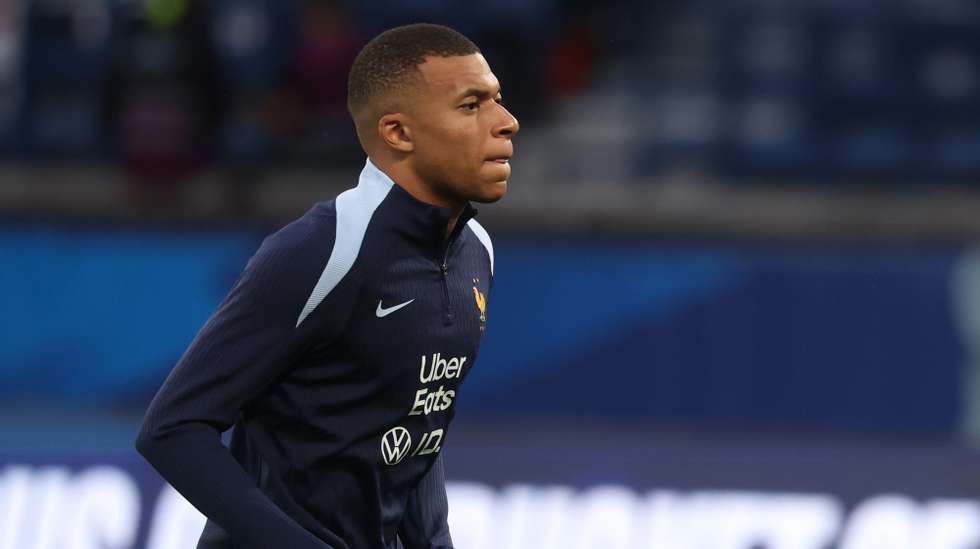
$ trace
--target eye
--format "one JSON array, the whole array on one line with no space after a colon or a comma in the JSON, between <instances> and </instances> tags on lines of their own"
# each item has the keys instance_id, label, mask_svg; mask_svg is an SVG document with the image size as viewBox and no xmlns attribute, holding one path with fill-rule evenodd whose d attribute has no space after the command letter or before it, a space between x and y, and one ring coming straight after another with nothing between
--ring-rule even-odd
<instances>
[{"instance_id":1,"label":"eye","mask_svg":"<svg viewBox=\"0 0 980 549\"><path fill-rule=\"evenodd\" d=\"M497 97L493 100L500 105L505 105L505 102L501 95Z\"/></svg>"},{"instance_id":2,"label":"eye","mask_svg":"<svg viewBox=\"0 0 980 549\"><path fill-rule=\"evenodd\" d=\"M470 111L474 111L478 110L479 106L479 102L477 101L472 101L474 102L469 102L462 105L461 106L462 109Z\"/></svg>"}]
</instances>

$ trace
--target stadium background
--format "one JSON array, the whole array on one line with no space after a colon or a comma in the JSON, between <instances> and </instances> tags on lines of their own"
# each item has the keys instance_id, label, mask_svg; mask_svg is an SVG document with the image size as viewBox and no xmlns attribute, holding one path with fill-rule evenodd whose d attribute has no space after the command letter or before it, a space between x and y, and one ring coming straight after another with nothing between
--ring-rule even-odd
<instances>
[{"instance_id":1,"label":"stadium background","mask_svg":"<svg viewBox=\"0 0 980 549\"><path fill-rule=\"evenodd\" d=\"M458 401L458 420L444 448L458 548L848 549L975 549L980 546L980 256L973 246L980 234L980 6L971 0L498 1L136 0L0 0L0 445L0 549L191 547L202 521L134 452L131 441L147 402L264 235L353 183L363 160L344 110L344 82L351 57L369 36L398 23L429 21L453 25L481 45L522 125L507 199L481 208L480 220L494 236L498 269L481 356Z\"/></svg>"}]
</instances>

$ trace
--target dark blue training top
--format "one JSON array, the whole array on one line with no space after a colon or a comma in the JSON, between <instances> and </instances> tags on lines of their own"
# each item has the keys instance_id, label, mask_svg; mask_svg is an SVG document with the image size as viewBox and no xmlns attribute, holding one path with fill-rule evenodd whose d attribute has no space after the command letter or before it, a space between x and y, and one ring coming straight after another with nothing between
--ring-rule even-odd
<instances>
[{"instance_id":1,"label":"dark blue training top","mask_svg":"<svg viewBox=\"0 0 980 549\"><path fill-rule=\"evenodd\" d=\"M215 314L209 319L151 403L137 440L137 448L168 482L209 518L198 548L374 549L451 547L442 464L439 458L461 383L474 363L485 324L485 309L493 272L493 252L489 237L468 206L447 241L445 233L451 212L417 201L368 160L356 187L315 208L265 240ZM230 451L220 444L220 433L234 425Z\"/></svg>"}]
</instances>

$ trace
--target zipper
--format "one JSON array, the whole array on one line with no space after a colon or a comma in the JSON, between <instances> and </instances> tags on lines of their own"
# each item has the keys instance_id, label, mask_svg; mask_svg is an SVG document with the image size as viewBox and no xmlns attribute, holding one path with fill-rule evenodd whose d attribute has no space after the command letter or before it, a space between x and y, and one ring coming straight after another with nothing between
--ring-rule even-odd
<instances>
[{"instance_id":1,"label":"zipper","mask_svg":"<svg viewBox=\"0 0 980 549\"><path fill-rule=\"evenodd\" d=\"M470 217L464 218L459 218L452 232L446 240L441 253L441 262L437 258L437 264L440 270L443 289L444 300L443 315L443 322L446 327L453 323L454 317L450 299L450 291L448 277L448 259L453 245Z\"/></svg>"},{"instance_id":2,"label":"zipper","mask_svg":"<svg viewBox=\"0 0 980 549\"><path fill-rule=\"evenodd\" d=\"M441 278L443 289L444 300L443 317L443 322L445 326L451 325L453 320L453 314L450 302L448 275L448 266L447 262L448 256L448 245L443 256L440 266Z\"/></svg>"}]
</instances>

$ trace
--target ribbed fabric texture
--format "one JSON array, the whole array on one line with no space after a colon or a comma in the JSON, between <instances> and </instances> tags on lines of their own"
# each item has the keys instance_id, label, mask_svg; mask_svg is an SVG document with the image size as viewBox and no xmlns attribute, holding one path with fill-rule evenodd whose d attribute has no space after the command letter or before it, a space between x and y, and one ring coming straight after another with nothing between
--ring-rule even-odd
<instances>
[{"instance_id":1,"label":"ribbed fabric texture","mask_svg":"<svg viewBox=\"0 0 980 549\"><path fill-rule=\"evenodd\" d=\"M262 549L273 547L324 548L331 547L284 513L260 488L220 442L220 433L231 427L246 406L288 369L290 350L296 343L295 314L302 305L301 287L312 287L314 270L299 268L296 261L307 252L305 241L315 238L329 245L329 235L317 230L312 216L308 216L267 240L251 260L221 306L207 322L164 383L148 409L137 440L137 448L168 482L209 518L234 534L234 547Z\"/></svg>"},{"instance_id":2,"label":"ribbed fabric texture","mask_svg":"<svg viewBox=\"0 0 980 549\"><path fill-rule=\"evenodd\" d=\"M462 383L475 361L486 318L476 295L488 297L492 278L490 248L466 224L476 211L468 209L447 248L442 237L449 212L420 203L397 186L383 186L386 177L369 164L359 186L375 189L369 199L352 201L351 218L362 219L358 245L338 241L353 234L337 229L341 218L335 201L325 202L265 240L217 311L206 323L152 401L137 439L137 448L168 482L209 518L198 546L203 549L260 548L409 549L452 548L441 456ZM358 250L340 277L333 275L328 292L314 293L336 247ZM382 317L376 314L380 303L386 308L412 300L408 305ZM221 445L220 434L233 427L230 449ZM312 299L317 301L297 326L297 320Z\"/></svg>"},{"instance_id":3,"label":"ribbed fabric texture","mask_svg":"<svg viewBox=\"0 0 980 549\"><path fill-rule=\"evenodd\" d=\"M399 532L399 536L406 549L453 549L451 536L446 519L448 504L445 488L445 475L441 455L418 484L410 496Z\"/></svg>"},{"instance_id":4,"label":"ribbed fabric texture","mask_svg":"<svg viewBox=\"0 0 980 549\"><path fill-rule=\"evenodd\" d=\"M368 161L365 171L368 175L357 188L346 191L335 199L336 223L336 240L327 263L297 321L297 326L318 306L349 271L358 255L370 220L376 209L392 187L393 182L382 174Z\"/></svg>"}]
</instances>

